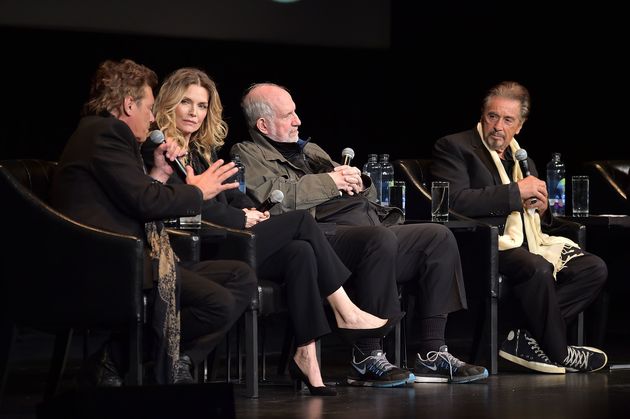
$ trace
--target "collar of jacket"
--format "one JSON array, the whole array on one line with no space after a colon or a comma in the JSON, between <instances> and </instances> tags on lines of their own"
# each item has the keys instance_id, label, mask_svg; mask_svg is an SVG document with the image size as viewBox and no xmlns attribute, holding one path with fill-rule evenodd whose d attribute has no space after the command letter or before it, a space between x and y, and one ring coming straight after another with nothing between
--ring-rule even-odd
<instances>
[{"instance_id":1,"label":"collar of jacket","mask_svg":"<svg viewBox=\"0 0 630 419\"><path fill-rule=\"evenodd\" d=\"M298 170L303 171L294 165L289 161L270 143L273 140L256 130L251 130L250 134L253 141L260 148L264 159L270 161L278 160L286 163ZM310 139L304 140L298 139L298 147L300 147L302 153L309 155L306 148L309 143Z\"/></svg>"}]
</instances>

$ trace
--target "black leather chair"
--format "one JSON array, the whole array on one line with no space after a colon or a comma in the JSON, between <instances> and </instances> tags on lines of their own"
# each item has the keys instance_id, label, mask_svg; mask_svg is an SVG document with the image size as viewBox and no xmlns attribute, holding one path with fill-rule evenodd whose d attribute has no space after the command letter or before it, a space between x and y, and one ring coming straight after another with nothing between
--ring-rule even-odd
<instances>
[{"instance_id":1,"label":"black leather chair","mask_svg":"<svg viewBox=\"0 0 630 419\"><path fill-rule=\"evenodd\" d=\"M53 209L47 203L49 181L55 162L35 160L12 160L0 162L0 195L4 201L0 208L0 217L3 221L0 286L1 309L0 332L0 374L3 390L7 379L12 346L19 330L26 327L55 334L56 338L45 398L52 396L57 391L66 362L70 340L74 330L101 329L126 331L129 338L130 369L126 378L127 384L142 384L142 330L144 319L142 284L144 275L143 241L137 237L113 233L84 225L74 221Z\"/></svg>"},{"instance_id":2,"label":"black leather chair","mask_svg":"<svg viewBox=\"0 0 630 419\"><path fill-rule=\"evenodd\" d=\"M284 287L278 283L271 281L259 280L257 290L243 316L246 366L245 367L246 396L255 398L259 396L259 381L266 381L266 365L265 332L264 323L262 323L262 329L259 333L259 319L264 319L268 316L287 312L286 297ZM198 234L201 240L201 259L236 259L244 262L256 270L256 235L250 231L227 228L203 220L201 229ZM283 349L278 364L278 373L282 374L291 351L293 334L290 324L286 326ZM242 377L240 339L237 333L237 341L238 370L237 374L239 382ZM226 359L227 371L227 377L230 378L231 352L228 347ZM262 359L262 376L259 380L259 346ZM320 353L320 345L318 341L318 357ZM262 341L258 342L261 335Z\"/></svg>"},{"instance_id":3,"label":"black leather chair","mask_svg":"<svg viewBox=\"0 0 630 419\"><path fill-rule=\"evenodd\" d=\"M498 228L467 217L449 209L449 221L447 225L453 233L458 243L464 274L467 297L470 299L481 298L484 303L484 309L479 311L479 317L476 321L470 358L473 363L485 352L490 362L490 374L498 373L498 303L509 295L509 288L503 285L503 279L498 270ZM420 219L431 220L430 168L431 159L401 159L394 162L395 172L400 179L407 181L407 203L411 203L411 214ZM569 221L559 220L552 234L568 237L584 248L585 242L585 226ZM583 313L579 314L577 322L577 344L583 344Z\"/></svg>"},{"instance_id":4,"label":"black leather chair","mask_svg":"<svg viewBox=\"0 0 630 419\"><path fill-rule=\"evenodd\" d=\"M630 160L599 160L597 161L590 161L583 164L581 174L589 175L590 181L590 200L589 205L591 214L630 214L630 204L628 200L628 194L630 191Z\"/></svg>"},{"instance_id":5,"label":"black leather chair","mask_svg":"<svg viewBox=\"0 0 630 419\"><path fill-rule=\"evenodd\" d=\"M245 371L246 393L248 397L257 398L259 394L259 374L258 351L259 344L258 340L259 334L258 319L273 313L286 311L286 306L281 287L277 284L269 281L259 281L256 295L253 295L250 303L244 314L244 326L245 358L246 362ZM255 234L249 231L226 228L203 220L199 235L201 239L201 259L236 259L246 263L252 268L256 269L255 244ZM237 346L238 362L238 380L242 378L241 363L241 355L240 346ZM228 368L226 377L230 378L231 352L228 348L226 363ZM265 366L264 357L265 351L263 347L263 371ZM224 243L217 247L216 243ZM237 337L237 343L241 340Z\"/></svg>"}]
</instances>

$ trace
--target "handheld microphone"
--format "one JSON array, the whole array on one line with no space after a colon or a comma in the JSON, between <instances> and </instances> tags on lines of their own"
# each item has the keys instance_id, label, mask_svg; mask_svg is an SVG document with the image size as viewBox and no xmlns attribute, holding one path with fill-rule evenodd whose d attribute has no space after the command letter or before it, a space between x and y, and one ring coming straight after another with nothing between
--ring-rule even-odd
<instances>
[{"instance_id":1,"label":"handheld microphone","mask_svg":"<svg viewBox=\"0 0 630 419\"><path fill-rule=\"evenodd\" d=\"M172 161L165 157L166 160L180 177L185 181L187 174L185 167L177 158ZM165 137L162 131L158 129L151 131L149 135L151 142L159 146L165 142Z\"/></svg>"},{"instance_id":2,"label":"handheld microphone","mask_svg":"<svg viewBox=\"0 0 630 419\"><path fill-rule=\"evenodd\" d=\"M524 178L531 175L528 165L528 160L527 162L528 155L525 149L518 149L515 154L515 158L517 159Z\"/></svg>"},{"instance_id":3,"label":"handheld microphone","mask_svg":"<svg viewBox=\"0 0 630 419\"><path fill-rule=\"evenodd\" d=\"M531 175L528 165L528 160L527 162L528 155L525 149L520 149L515 152L515 157L518 161L520 168L524 178ZM530 198L529 204L533 205L537 202L537 198Z\"/></svg>"},{"instance_id":4,"label":"handheld microphone","mask_svg":"<svg viewBox=\"0 0 630 419\"><path fill-rule=\"evenodd\" d=\"M354 158L355 154L354 150L351 148L344 148L341 153L342 157L342 165L350 165L352 159Z\"/></svg>"},{"instance_id":5,"label":"handheld microphone","mask_svg":"<svg viewBox=\"0 0 630 419\"><path fill-rule=\"evenodd\" d=\"M272 207L278 203L282 202L284 198L283 192L279 190L273 190L267 199L260 204L256 209L261 212L269 211Z\"/></svg>"}]
</instances>

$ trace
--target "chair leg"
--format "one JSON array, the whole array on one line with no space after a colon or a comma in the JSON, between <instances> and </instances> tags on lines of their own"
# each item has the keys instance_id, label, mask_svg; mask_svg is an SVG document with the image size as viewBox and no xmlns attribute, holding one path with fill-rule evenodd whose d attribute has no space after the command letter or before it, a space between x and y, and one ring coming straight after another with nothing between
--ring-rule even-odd
<instances>
[{"instance_id":1,"label":"chair leg","mask_svg":"<svg viewBox=\"0 0 630 419\"><path fill-rule=\"evenodd\" d=\"M285 375L286 369L287 366L292 353L294 352L293 341L294 343L294 336L292 326L290 320L287 323L284 334L282 349L279 360L278 359L277 375L281 376Z\"/></svg>"},{"instance_id":2,"label":"chair leg","mask_svg":"<svg viewBox=\"0 0 630 419\"><path fill-rule=\"evenodd\" d=\"M260 381L265 383L267 379L266 376L266 343L267 339L266 329L263 321L260 326L260 334L261 340L260 344L261 360L261 374Z\"/></svg>"},{"instance_id":3,"label":"chair leg","mask_svg":"<svg viewBox=\"0 0 630 419\"><path fill-rule=\"evenodd\" d=\"M484 357L487 349L486 345L490 345L487 339L489 336L488 332L490 324L490 313L488 305L492 303L488 300L484 300L476 316L473 335L473 340L469 356L470 362L475 363L479 363L481 359L488 361Z\"/></svg>"},{"instance_id":4,"label":"chair leg","mask_svg":"<svg viewBox=\"0 0 630 419\"><path fill-rule=\"evenodd\" d=\"M44 400L48 400L56 394L60 385L67 361L70 346L73 334L73 329L67 329L56 334L52 358L48 376L46 388L44 396Z\"/></svg>"},{"instance_id":5,"label":"chair leg","mask_svg":"<svg viewBox=\"0 0 630 419\"><path fill-rule=\"evenodd\" d=\"M401 339L402 341L401 323L399 322L395 327L394 336L395 334L394 341L394 363L397 367L401 367Z\"/></svg>"},{"instance_id":6,"label":"chair leg","mask_svg":"<svg viewBox=\"0 0 630 419\"><path fill-rule=\"evenodd\" d=\"M498 374L498 298L490 296L489 301L488 308L490 320L490 361L491 359L490 368L490 374Z\"/></svg>"},{"instance_id":7,"label":"chair leg","mask_svg":"<svg viewBox=\"0 0 630 419\"><path fill-rule=\"evenodd\" d=\"M139 322L129 327L129 372L126 380L128 385L142 385L143 381L143 356L142 358L143 350L143 324Z\"/></svg>"},{"instance_id":8,"label":"chair leg","mask_svg":"<svg viewBox=\"0 0 630 419\"><path fill-rule=\"evenodd\" d=\"M243 324L243 320L239 319L239 324L236 330L236 337L235 342L236 340L237 367L237 382L242 382L243 378L243 368L242 366L243 354L241 342L241 329Z\"/></svg>"},{"instance_id":9,"label":"chair leg","mask_svg":"<svg viewBox=\"0 0 630 419\"><path fill-rule=\"evenodd\" d=\"M470 355L471 362L476 363L482 359L490 361L489 374L497 374L498 370L498 299L491 296L485 301L483 307L479 312L475 327L473 342Z\"/></svg>"},{"instance_id":10,"label":"chair leg","mask_svg":"<svg viewBox=\"0 0 630 419\"><path fill-rule=\"evenodd\" d=\"M580 346L584 345L584 312L580 312L578 315L577 324L577 345Z\"/></svg>"},{"instance_id":11,"label":"chair leg","mask_svg":"<svg viewBox=\"0 0 630 419\"><path fill-rule=\"evenodd\" d=\"M245 313L245 329L246 363L246 396L253 398L258 398L259 394L258 383L258 310L247 310Z\"/></svg>"},{"instance_id":12,"label":"chair leg","mask_svg":"<svg viewBox=\"0 0 630 419\"><path fill-rule=\"evenodd\" d=\"M7 321L0 321L0 402L2 401L2 397L5 389L9 371L9 366L12 348L14 344L17 333L17 329L14 323Z\"/></svg>"},{"instance_id":13,"label":"chair leg","mask_svg":"<svg viewBox=\"0 0 630 419\"><path fill-rule=\"evenodd\" d=\"M226 368L226 383L229 383L231 380L231 362L232 360L231 353L230 335L229 331L226 335L226 354L225 358ZM238 329L238 324L237 327Z\"/></svg>"}]
</instances>

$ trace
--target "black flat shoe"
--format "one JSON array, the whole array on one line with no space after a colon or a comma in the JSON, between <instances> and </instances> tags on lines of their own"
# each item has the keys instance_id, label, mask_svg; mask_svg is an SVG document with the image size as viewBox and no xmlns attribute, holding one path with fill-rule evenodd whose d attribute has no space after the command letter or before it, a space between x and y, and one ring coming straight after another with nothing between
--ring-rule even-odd
<instances>
[{"instance_id":1,"label":"black flat shoe","mask_svg":"<svg viewBox=\"0 0 630 419\"><path fill-rule=\"evenodd\" d=\"M315 387L311 385L308 378L300 369L292 357L288 366L289 373L292 379L294 380L295 390L298 391L302 382L307 386L311 395L318 396L337 396L337 390L331 387L323 386Z\"/></svg>"},{"instance_id":2,"label":"black flat shoe","mask_svg":"<svg viewBox=\"0 0 630 419\"><path fill-rule=\"evenodd\" d=\"M378 328L364 329L357 329L337 328L336 330L343 339L350 344L354 344L356 340L364 338L384 338L400 321L405 316L406 312L400 312L399 314L391 318L382 326Z\"/></svg>"}]
</instances>

